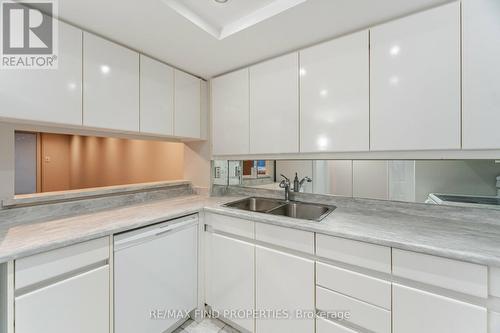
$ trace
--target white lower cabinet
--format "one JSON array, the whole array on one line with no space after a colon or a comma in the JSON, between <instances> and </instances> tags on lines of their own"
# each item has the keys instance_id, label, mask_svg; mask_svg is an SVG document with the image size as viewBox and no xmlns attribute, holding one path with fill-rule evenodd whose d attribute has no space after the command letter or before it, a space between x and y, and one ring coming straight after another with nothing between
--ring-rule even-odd
<instances>
[{"instance_id":1,"label":"white lower cabinet","mask_svg":"<svg viewBox=\"0 0 500 333\"><path fill-rule=\"evenodd\" d=\"M114 278L114 333L158 333L173 329L180 322L186 319L186 314L193 310L197 307L198 249L198 220L196 215L178 219L176 222L169 221L165 223L128 232L114 237L114 261L115 265Z\"/></svg>"},{"instance_id":2,"label":"white lower cabinet","mask_svg":"<svg viewBox=\"0 0 500 333\"><path fill-rule=\"evenodd\" d=\"M481 307L438 295L404 286L397 284L393 284L393 333L487 333L487 310Z\"/></svg>"},{"instance_id":3,"label":"white lower cabinet","mask_svg":"<svg viewBox=\"0 0 500 333\"><path fill-rule=\"evenodd\" d=\"M256 321L256 332L261 333L310 333L315 331L315 319L313 314L315 309L314 298L314 261L299 257L286 253L262 247L256 246L256 311L265 311L266 316L259 316ZM308 318L301 317L301 313L307 313Z\"/></svg>"},{"instance_id":4,"label":"white lower cabinet","mask_svg":"<svg viewBox=\"0 0 500 333\"><path fill-rule=\"evenodd\" d=\"M332 321L319 317L317 317L316 322L316 333L357 333L356 331L346 327L340 325Z\"/></svg>"},{"instance_id":5,"label":"white lower cabinet","mask_svg":"<svg viewBox=\"0 0 500 333\"><path fill-rule=\"evenodd\" d=\"M231 238L217 234L206 232L206 242L206 303L210 306L222 316L238 326L251 332L254 332L254 321L252 317L247 317L238 311L251 311L255 308L254 301L254 253L255 247L253 244Z\"/></svg>"},{"instance_id":6,"label":"white lower cabinet","mask_svg":"<svg viewBox=\"0 0 500 333\"><path fill-rule=\"evenodd\" d=\"M109 265L101 267L27 293L15 298L15 333L21 333L101 333L109 333Z\"/></svg>"}]
</instances>

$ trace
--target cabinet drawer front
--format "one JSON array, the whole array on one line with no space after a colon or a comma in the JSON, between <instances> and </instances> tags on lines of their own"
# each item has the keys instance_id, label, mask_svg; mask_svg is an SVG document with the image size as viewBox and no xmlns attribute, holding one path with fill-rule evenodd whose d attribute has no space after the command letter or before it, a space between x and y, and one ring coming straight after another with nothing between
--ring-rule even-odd
<instances>
[{"instance_id":1,"label":"cabinet drawer front","mask_svg":"<svg viewBox=\"0 0 500 333\"><path fill-rule=\"evenodd\" d=\"M110 305L109 292L109 265L97 269L54 284L27 294L15 298L15 333L31 333L35 332L46 333L105 333L109 332Z\"/></svg>"},{"instance_id":2,"label":"cabinet drawer front","mask_svg":"<svg viewBox=\"0 0 500 333\"><path fill-rule=\"evenodd\" d=\"M490 284L489 289L489 293L491 296L498 297L500 298L500 268L489 267L489 282Z\"/></svg>"},{"instance_id":3,"label":"cabinet drawer front","mask_svg":"<svg viewBox=\"0 0 500 333\"><path fill-rule=\"evenodd\" d=\"M362 274L337 267L321 263L317 263L316 268L316 274L317 284L321 286L355 298L380 307L391 310L391 284L390 282L375 278Z\"/></svg>"},{"instance_id":4,"label":"cabinet drawer front","mask_svg":"<svg viewBox=\"0 0 500 333\"><path fill-rule=\"evenodd\" d=\"M327 290L321 287L316 287L316 309L324 311L349 311L350 315L349 322L358 326L377 333L391 333L391 312L376 306L342 295L338 293Z\"/></svg>"},{"instance_id":5,"label":"cabinet drawer front","mask_svg":"<svg viewBox=\"0 0 500 333\"><path fill-rule=\"evenodd\" d=\"M436 286L479 297L487 298L488 294L488 270L486 266L463 262L424 254L401 250L393 249L393 275Z\"/></svg>"},{"instance_id":6,"label":"cabinet drawer front","mask_svg":"<svg viewBox=\"0 0 500 333\"><path fill-rule=\"evenodd\" d=\"M338 324L320 317L317 317L316 322L316 333L359 333L353 330L342 326Z\"/></svg>"},{"instance_id":7,"label":"cabinet drawer front","mask_svg":"<svg viewBox=\"0 0 500 333\"><path fill-rule=\"evenodd\" d=\"M485 308L473 305L442 296L396 284L393 284L393 333L487 333L487 311Z\"/></svg>"},{"instance_id":8,"label":"cabinet drawer front","mask_svg":"<svg viewBox=\"0 0 500 333\"><path fill-rule=\"evenodd\" d=\"M215 214L207 214L206 217L207 224L211 226L215 230L225 232L231 234L253 239L255 238L255 223L252 221L245 220L228 216Z\"/></svg>"},{"instance_id":9,"label":"cabinet drawer front","mask_svg":"<svg viewBox=\"0 0 500 333\"><path fill-rule=\"evenodd\" d=\"M387 247L336 237L317 234L316 239L316 253L318 256L349 264L387 273L391 273L391 249Z\"/></svg>"},{"instance_id":10,"label":"cabinet drawer front","mask_svg":"<svg viewBox=\"0 0 500 333\"><path fill-rule=\"evenodd\" d=\"M256 239L268 243L311 254L314 254L314 233L310 232L276 226L267 224L257 223L256 226Z\"/></svg>"},{"instance_id":11,"label":"cabinet drawer front","mask_svg":"<svg viewBox=\"0 0 500 333\"><path fill-rule=\"evenodd\" d=\"M109 238L106 237L62 248L20 259L15 262L15 290L59 276L102 261L108 260L110 248L109 245Z\"/></svg>"}]
</instances>

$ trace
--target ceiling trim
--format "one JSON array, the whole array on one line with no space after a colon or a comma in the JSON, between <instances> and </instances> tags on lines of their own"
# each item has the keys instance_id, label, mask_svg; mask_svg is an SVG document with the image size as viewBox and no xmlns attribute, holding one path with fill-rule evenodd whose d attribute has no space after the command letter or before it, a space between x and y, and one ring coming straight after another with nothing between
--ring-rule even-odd
<instances>
[{"instance_id":1,"label":"ceiling trim","mask_svg":"<svg viewBox=\"0 0 500 333\"><path fill-rule=\"evenodd\" d=\"M309 0L276 0L265 6L224 26L219 28L211 24L201 16L183 4L182 1L176 0L162 0L165 4L200 28L219 40L223 39L277 15L289 9L308 1Z\"/></svg>"}]
</instances>

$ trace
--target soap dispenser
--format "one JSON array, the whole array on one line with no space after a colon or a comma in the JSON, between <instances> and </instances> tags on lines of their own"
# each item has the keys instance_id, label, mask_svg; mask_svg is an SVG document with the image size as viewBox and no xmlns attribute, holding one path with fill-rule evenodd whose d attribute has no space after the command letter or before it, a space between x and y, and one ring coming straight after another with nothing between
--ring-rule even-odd
<instances>
[{"instance_id":1,"label":"soap dispenser","mask_svg":"<svg viewBox=\"0 0 500 333\"><path fill-rule=\"evenodd\" d=\"M294 192L299 192L300 190L300 182L298 178L298 174L296 171L295 176L293 184L294 182Z\"/></svg>"}]
</instances>

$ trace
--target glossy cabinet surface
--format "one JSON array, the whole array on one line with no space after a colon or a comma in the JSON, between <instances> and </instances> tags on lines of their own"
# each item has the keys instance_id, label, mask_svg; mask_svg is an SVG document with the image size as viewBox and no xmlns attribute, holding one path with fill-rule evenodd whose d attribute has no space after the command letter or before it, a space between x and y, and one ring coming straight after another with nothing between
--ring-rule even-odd
<instances>
[{"instance_id":1,"label":"glossy cabinet surface","mask_svg":"<svg viewBox=\"0 0 500 333\"><path fill-rule=\"evenodd\" d=\"M40 121L59 124L82 125L82 31L63 22L58 22L59 37L58 52L58 69L23 69L2 70L0 77L0 117L5 117L25 120Z\"/></svg>"},{"instance_id":2,"label":"glossy cabinet surface","mask_svg":"<svg viewBox=\"0 0 500 333\"><path fill-rule=\"evenodd\" d=\"M287 332L302 333L309 333L314 332L315 326L314 316L310 318L300 318L300 312L313 311L315 307L314 276L314 261L271 249L256 246L256 299L256 310L274 310L279 316L268 318L256 318L256 332L265 333ZM280 311L286 311L290 318L279 318Z\"/></svg>"},{"instance_id":3,"label":"glossy cabinet surface","mask_svg":"<svg viewBox=\"0 0 500 333\"><path fill-rule=\"evenodd\" d=\"M500 149L500 132L497 127L500 122L500 67L497 62L500 57L500 2L496 0L463 0L462 4L463 18L463 149Z\"/></svg>"},{"instance_id":4,"label":"glossy cabinet surface","mask_svg":"<svg viewBox=\"0 0 500 333\"><path fill-rule=\"evenodd\" d=\"M193 76L175 69L175 88L174 99L175 103L174 122L174 135L180 137L200 139L201 135L201 80Z\"/></svg>"},{"instance_id":5,"label":"glossy cabinet surface","mask_svg":"<svg viewBox=\"0 0 500 333\"><path fill-rule=\"evenodd\" d=\"M255 308L254 301L254 267L255 259L254 254L255 246L249 243L213 233L205 232L206 250L206 276L205 280L206 286L206 301L214 310L219 311L222 315L226 311L252 310ZM237 316L230 316L228 319L243 328L254 333L254 320L251 318L240 318Z\"/></svg>"},{"instance_id":6,"label":"glossy cabinet surface","mask_svg":"<svg viewBox=\"0 0 500 333\"><path fill-rule=\"evenodd\" d=\"M174 69L160 62L142 55L140 57L140 131L147 133L165 135L173 135L174 109Z\"/></svg>"},{"instance_id":7,"label":"glossy cabinet surface","mask_svg":"<svg viewBox=\"0 0 500 333\"><path fill-rule=\"evenodd\" d=\"M368 30L357 33L300 51L300 152L342 151L369 151L369 35Z\"/></svg>"},{"instance_id":8,"label":"glossy cabinet surface","mask_svg":"<svg viewBox=\"0 0 500 333\"><path fill-rule=\"evenodd\" d=\"M79 333L109 333L110 304L109 299L109 266L108 265L83 273L20 296L15 298L15 333L66 333L70 332Z\"/></svg>"},{"instance_id":9,"label":"glossy cabinet surface","mask_svg":"<svg viewBox=\"0 0 500 333\"><path fill-rule=\"evenodd\" d=\"M487 310L484 308L441 296L397 284L393 284L393 333L473 333L487 333Z\"/></svg>"},{"instance_id":10,"label":"glossy cabinet surface","mask_svg":"<svg viewBox=\"0 0 500 333\"><path fill-rule=\"evenodd\" d=\"M250 153L295 153L299 151L299 76L298 53L293 53L250 67Z\"/></svg>"},{"instance_id":11,"label":"glossy cabinet surface","mask_svg":"<svg viewBox=\"0 0 500 333\"><path fill-rule=\"evenodd\" d=\"M246 68L217 78L212 80L212 112L213 134L213 155L236 154L249 154L249 70Z\"/></svg>"},{"instance_id":12,"label":"glossy cabinet surface","mask_svg":"<svg viewBox=\"0 0 500 333\"><path fill-rule=\"evenodd\" d=\"M198 225L168 229L169 225L165 224L162 228L158 227L155 235L145 240L133 240L135 231L131 231L132 235L128 236L131 241L130 245L119 248L119 242L115 236L114 269L114 321L115 333L158 332L163 332L169 330L182 318L174 316L163 318L160 311L167 310L190 312L197 307L198 279ZM155 311L153 319L150 316L151 311ZM121 236L126 238L127 234Z\"/></svg>"},{"instance_id":13,"label":"glossy cabinet surface","mask_svg":"<svg viewBox=\"0 0 500 333\"><path fill-rule=\"evenodd\" d=\"M371 110L370 118L371 132L371 149L376 151L393 150L440 150L461 148L461 112L460 67L460 2L455 2L381 25L371 29Z\"/></svg>"},{"instance_id":14,"label":"glossy cabinet surface","mask_svg":"<svg viewBox=\"0 0 500 333\"><path fill-rule=\"evenodd\" d=\"M84 83L83 104L83 125L92 127L128 131L139 131L139 54L126 48L88 33L84 33L83 66Z\"/></svg>"}]
</instances>

